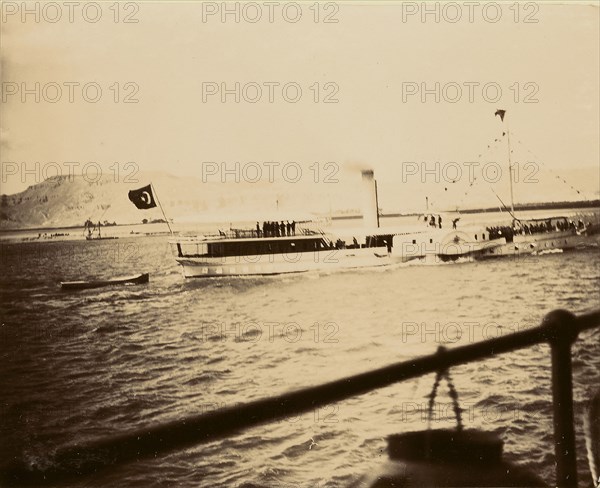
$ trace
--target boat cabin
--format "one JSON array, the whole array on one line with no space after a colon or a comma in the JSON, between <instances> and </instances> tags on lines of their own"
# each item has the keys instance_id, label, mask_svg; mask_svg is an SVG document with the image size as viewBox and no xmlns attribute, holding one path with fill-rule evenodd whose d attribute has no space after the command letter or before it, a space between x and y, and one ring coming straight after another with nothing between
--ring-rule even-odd
<instances>
[{"instance_id":1,"label":"boat cabin","mask_svg":"<svg viewBox=\"0 0 600 488\"><path fill-rule=\"evenodd\" d=\"M200 241L201 240L180 241L176 242L177 257L212 258L221 258L233 256L244 256L312 252L334 248L333 244L322 235L313 236L297 236L273 238L251 238L227 239Z\"/></svg>"}]
</instances>

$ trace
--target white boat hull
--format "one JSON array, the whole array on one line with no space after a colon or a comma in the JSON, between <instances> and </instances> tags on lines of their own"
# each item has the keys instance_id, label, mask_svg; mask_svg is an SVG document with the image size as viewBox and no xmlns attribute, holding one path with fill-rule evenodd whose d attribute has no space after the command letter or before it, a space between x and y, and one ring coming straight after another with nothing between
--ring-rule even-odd
<instances>
[{"instance_id":1,"label":"white boat hull","mask_svg":"<svg viewBox=\"0 0 600 488\"><path fill-rule=\"evenodd\" d=\"M501 246L494 248L486 249L477 257L480 259L485 259L497 257L515 257L523 255L529 255L556 250L566 250L586 247L595 242L590 236L577 234L568 234L564 232L550 232L545 234L519 236L515 236L513 242L506 243Z\"/></svg>"},{"instance_id":2,"label":"white boat hull","mask_svg":"<svg viewBox=\"0 0 600 488\"><path fill-rule=\"evenodd\" d=\"M427 232L394 236L392 252L392 260L406 262L416 259L431 258L447 261L462 258L485 259L500 257L510 257L535 254L546 251L573 249L586 246L595 242L593 238L584 234L578 234L574 231L559 231L527 235L515 235L510 243L504 238L498 238L490 240L488 234L481 231L475 232L431 230Z\"/></svg>"},{"instance_id":3,"label":"white boat hull","mask_svg":"<svg viewBox=\"0 0 600 488\"><path fill-rule=\"evenodd\" d=\"M198 277L266 275L274 275L288 273L297 273L311 271L325 271L391 265L391 259L386 247L372 247L370 248L342 249L333 249L291 254L278 254L238 256L233 256L221 258L189 257L176 257L185 278Z\"/></svg>"},{"instance_id":4,"label":"white boat hull","mask_svg":"<svg viewBox=\"0 0 600 488\"><path fill-rule=\"evenodd\" d=\"M393 236L392 259L396 261L406 262L417 259L432 258L443 260L450 260L465 257L475 257L487 250L501 246L506 242L504 238L491 241L484 239L484 233L475 234L462 231L447 231L439 229ZM480 240L474 239L476 234Z\"/></svg>"}]
</instances>

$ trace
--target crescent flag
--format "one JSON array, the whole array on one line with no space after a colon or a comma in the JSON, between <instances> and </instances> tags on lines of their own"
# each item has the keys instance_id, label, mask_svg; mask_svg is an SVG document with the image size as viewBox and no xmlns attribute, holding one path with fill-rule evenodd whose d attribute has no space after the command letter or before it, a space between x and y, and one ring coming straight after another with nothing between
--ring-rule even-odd
<instances>
[{"instance_id":1,"label":"crescent flag","mask_svg":"<svg viewBox=\"0 0 600 488\"><path fill-rule=\"evenodd\" d=\"M131 202L139 209L148 209L156 207L156 202L152 190L151 185L148 185L139 189L129 191L128 196Z\"/></svg>"}]
</instances>

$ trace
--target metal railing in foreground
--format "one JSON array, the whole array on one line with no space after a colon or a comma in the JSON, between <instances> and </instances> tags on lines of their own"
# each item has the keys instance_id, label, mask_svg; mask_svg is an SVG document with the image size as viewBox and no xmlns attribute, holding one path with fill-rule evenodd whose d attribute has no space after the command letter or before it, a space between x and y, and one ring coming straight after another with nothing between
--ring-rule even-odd
<instances>
[{"instance_id":1,"label":"metal railing in foreground","mask_svg":"<svg viewBox=\"0 0 600 488\"><path fill-rule=\"evenodd\" d=\"M556 485L561 486L577 486L577 480L572 388L571 346L581 331L600 326L600 309L578 317L564 310L556 310L547 315L540 326L480 342L442 351L435 354L398 363L379 369L293 392L187 418L92 442L88 444L69 447L56 453L49 468L37 470L15 465L3 471L2 477L9 485L48 484L97 472L102 469L212 441L238 433L243 429L312 410L330 403L340 401L409 379L541 343L549 343L551 347L554 430L556 465Z\"/></svg>"}]
</instances>

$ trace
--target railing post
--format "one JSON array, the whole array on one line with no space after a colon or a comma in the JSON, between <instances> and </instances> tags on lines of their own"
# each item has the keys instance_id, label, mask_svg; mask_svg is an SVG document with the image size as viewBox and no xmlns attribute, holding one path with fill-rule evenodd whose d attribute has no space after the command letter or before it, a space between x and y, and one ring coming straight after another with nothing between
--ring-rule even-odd
<instances>
[{"instance_id":1,"label":"railing post","mask_svg":"<svg viewBox=\"0 0 600 488\"><path fill-rule=\"evenodd\" d=\"M575 316L567 311L558 310L548 314L544 319L544 324L547 328L549 341L551 348L552 373L553 413L556 471L556 487L577 487L577 472L573 406L572 364L571 357L571 346L578 334L575 325Z\"/></svg>"}]
</instances>

